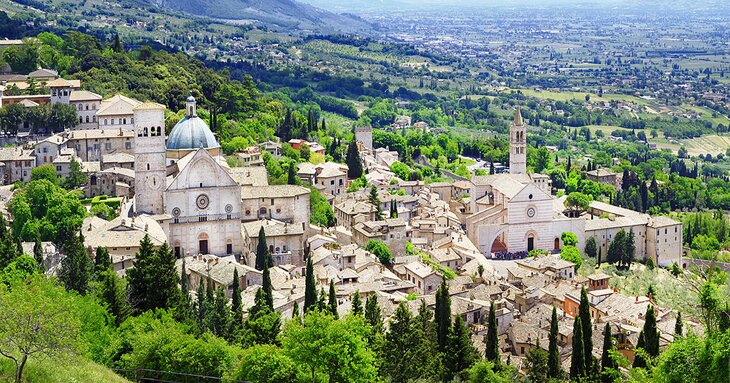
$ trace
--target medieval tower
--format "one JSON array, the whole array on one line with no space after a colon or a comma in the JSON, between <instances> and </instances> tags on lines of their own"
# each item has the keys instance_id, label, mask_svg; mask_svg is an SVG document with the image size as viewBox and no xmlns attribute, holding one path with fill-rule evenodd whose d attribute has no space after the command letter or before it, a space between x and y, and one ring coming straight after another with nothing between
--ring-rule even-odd
<instances>
[{"instance_id":1,"label":"medieval tower","mask_svg":"<svg viewBox=\"0 0 730 383\"><path fill-rule=\"evenodd\" d=\"M526 125L523 120L521 114L520 109L518 108L515 115L514 120L510 127L510 174L526 174L526 151L527 147L526 142Z\"/></svg>"},{"instance_id":2,"label":"medieval tower","mask_svg":"<svg viewBox=\"0 0 730 383\"><path fill-rule=\"evenodd\" d=\"M166 185L166 157L165 134L164 106L156 103L146 102L134 108L134 129L135 133L134 144L134 151L135 161L134 165L135 175L135 214L160 214L164 213L163 196Z\"/></svg>"}]
</instances>

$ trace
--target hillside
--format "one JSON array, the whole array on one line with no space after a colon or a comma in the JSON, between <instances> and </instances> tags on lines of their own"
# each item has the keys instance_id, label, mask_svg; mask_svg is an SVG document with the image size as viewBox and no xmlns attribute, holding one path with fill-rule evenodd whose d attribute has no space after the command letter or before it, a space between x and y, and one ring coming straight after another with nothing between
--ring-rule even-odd
<instances>
[{"instance_id":1,"label":"hillside","mask_svg":"<svg viewBox=\"0 0 730 383\"><path fill-rule=\"evenodd\" d=\"M355 17L335 14L309 5L290 0L212 0L208 1L200 0L150 0L150 2L162 8L202 16L230 21L256 21L266 24L271 24L288 29L316 32L331 32L335 31L348 32L364 31L370 29L369 24Z\"/></svg>"},{"instance_id":2,"label":"hillside","mask_svg":"<svg viewBox=\"0 0 730 383\"><path fill-rule=\"evenodd\" d=\"M109 369L100 365L83 358L77 358L72 361L66 360L60 360L60 361L47 359L41 360L33 359L29 359L24 371L23 381L29 383L50 383L73 382L94 382L125 383L129 381L118 375ZM13 380L15 366L9 359L3 358L0 361L0 381L4 382Z\"/></svg>"}]
</instances>

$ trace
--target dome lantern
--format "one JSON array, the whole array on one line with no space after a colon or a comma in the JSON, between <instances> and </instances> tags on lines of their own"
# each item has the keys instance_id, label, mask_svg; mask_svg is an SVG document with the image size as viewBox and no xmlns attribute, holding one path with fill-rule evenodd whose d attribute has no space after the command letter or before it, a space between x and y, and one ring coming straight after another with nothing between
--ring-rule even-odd
<instances>
[{"instance_id":1,"label":"dome lantern","mask_svg":"<svg viewBox=\"0 0 730 383\"><path fill-rule=\"evenodd\" d=\"M193 97L191 93L190 95L186 100L186 117L197 117L196 108L196 101L194 97Z\"/></svg>"}]
</instances>

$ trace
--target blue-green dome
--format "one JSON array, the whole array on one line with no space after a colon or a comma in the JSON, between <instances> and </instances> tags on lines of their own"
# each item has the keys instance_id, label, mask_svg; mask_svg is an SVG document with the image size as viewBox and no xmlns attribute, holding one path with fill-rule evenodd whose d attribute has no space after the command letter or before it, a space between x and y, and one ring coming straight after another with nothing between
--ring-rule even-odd
<instances>
[{"instance_id":1,"label":"blue-green dome","mask_svg":"<svg viewBox=\"0 0 730 383\"><path fill-rule=\"evenodd\" d=\"M176 124L169 136L167 142L167 149L174 150L179 150L205 148L207 149L219 147L214 135L207 124L194 113L185 117Z\"/></svg>"}]
</instances>

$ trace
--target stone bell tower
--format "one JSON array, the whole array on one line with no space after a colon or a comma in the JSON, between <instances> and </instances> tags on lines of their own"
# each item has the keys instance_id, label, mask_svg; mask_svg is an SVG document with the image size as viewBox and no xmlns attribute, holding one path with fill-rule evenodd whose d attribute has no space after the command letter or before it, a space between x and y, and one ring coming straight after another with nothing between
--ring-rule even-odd
<instances>
[{"instance_id":1,"label":"stone bell tower","mask_svg":"<svg viewBox=\"0 0 730 383\"><path fill-rule=\"evenodd\" d=\"M134 164L135 176L135 214L164 214L163 194L166 186L166 159L164 106L156 103L146 102L133 109L134 117L134 154L135 160Z\"/></svg>"},{"instance_id":2,"label":"stone bell tower","mask_svg":"<svg viewBox=\"0 0 730 383\"><path fill-rule=\"evenodd\" d=\"M518 106L513 122L510 126L510 174L526 174L526 125L523 120Z\"/></svg>"}]
</instances>

